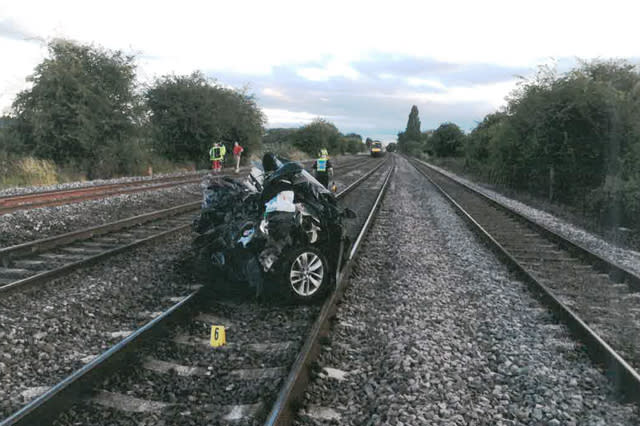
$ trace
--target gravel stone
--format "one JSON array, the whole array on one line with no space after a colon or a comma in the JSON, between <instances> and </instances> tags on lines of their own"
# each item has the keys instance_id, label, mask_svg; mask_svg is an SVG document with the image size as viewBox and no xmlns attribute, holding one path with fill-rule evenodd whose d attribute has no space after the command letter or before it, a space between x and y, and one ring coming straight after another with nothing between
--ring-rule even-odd
<instances>
[{"instance_id":1,"label":"gravel stone","mask_svg":"<svg viewBox=\"0 0 640 426\"><path fill-rule=\"evenodd\" d=\"M164 310L173 304L168 298L187 295L191 290L192 282L175 270L180 254L187 250L191 241L190 231L164 238L161 244L149 245L118 255L90 268L80 270L35 289L3 296L0 300L0 371L0 418L5 417L36 396L47 387L53 385L120 340L122 332L135 329L152 319L139 313ZM45 386L37 392L30 390Z\"/></svg>"},{"instance_id":2,"label":"gravel stone","mask_svg":"<svg viewBox=\"0 0 640 426\"><path fill-rule=\"evenodd\" d=\"M50 185L24 186L7 188L0 190L0 197L31 194L50 191L54 191L92 187L97 186L130 182L143 182L162 177L172 177L183 176L187 177L195 175L197 172L189 171L182 171L180 172L155 174L152 176L133 176L109 179L99 179L87 181L79 181ZM206 171L203 170L197 173L203 173Z\"/></svg>"},{"instance_id":3,"label":"gravel stone","mask_svg":"<svg viewBox=\"0 0 640 426\"><path fill-rule=\"evenodd\" d=\"M201 196L201 190L198 184L190 184L150 191L119 195L105 198L64 205L23 210L19 210L8 214L0 215L0 247L5 247L69 232L91 226L95 226L170 207L199 200Z\"/></svg>"},{"instance_id":4,"label":"gravel stone","mask_svg":"<svg viewBox=\"0 0 640 426\"><path fill-rule=\"evenodd\" d=\"M166 424L177 425L220 424L220 415L209 414L210 418L204 419L211 406L237 404L251 404L261 400L268 404L274 400L281 385L281 379L238 382L229 374L232 369L267 368L291 365L297 354L297 349L257 354L245 349L248 343L292 341L299 346L303 344L307 331L311 326L320 308L320 304L310 306L282 304L278 298L257 302L250 297L251 291L230 292L230 296L223 292L217 293L212 305L205 309L208 318L216 317L223 318L227 326L227 342L233 343L235 347L217 352L179 344L170 339L155 340L149 350L140 351L156 359L205 368L207 372L204 377L177 377L173 374L161 374L141 369L109 377L101 387L107 391L124 393L132 397L177 404L160 412L140 413L125 413L88 404L79 404L59 417L55 424L62 425L92 424L109 425L149 425ZM172 337L186 335L207 339L210 332L210 322L200 319L172 331ZM356 210L360 209L359 202L371 204L373 191L367 191L369 198L355 192L348 195L344 202ZM337 176L345 186L362 174L361 170ZM134 329L124 321L117 330L123 331ZM136 311L154 312L153 307L145 306ZM262 424L263 418L247 424ZM357 221L365 220L361 216Z\"/></svg>"},{"instance_id":5,"label":"gravel stone","mask_svg":"<svg viewBox=\"0 0 640 426\"><path fill-rule=\"evenodd\" d=\"M201 196L200 184L189 184L155 190L113 196L64 205L15 211L0 216L0 248L48 237L92 226L103 224L150 212L199 200ZM42 187L29 187L0 191L0 195L11 195L48 190L73 188L128 181L145 181L145 177L114 179L106 181L101 180L86 182L80 182ZM361 170L353 169L342 175L337 167L336 172L336 180L339 190L344 188L347 184L362 174ZM342 162L351 163L355 156L342 156L335 161L338 168Z\"/></svg>"},{"instance_id":6,"label":"gravel stone","mask_svg":"<svg viewBox=\"0 0 640 426\"><path fill-rule=\"evenodd\" d=\"M635 273L640 275L640 252L635 250L628 249L617 246L586 230L544 211L505 196L495 191L468 180L444 169L431 165L437 170L459 181L467 184L498 202L503 204L537 223L541 224L563 236L582 245L603 257L624 266Z\"/></svg>"},{"instance_id":7,"label":"gravel stone","mask_svg":"<svg viewBox=\"0 0 640 426\"><path fill-rule=\"evenodd\" d=\"M610 424L629 425L638 424L639 414L637 406L618 402L606 377L586 356L579 344L572 340L565 326L557 323L547 310L474 235L435 190L403 159L398 159L399 166L378 217L368 236L337 314L330 340L318 358L318 370L328 367L350 372L343 381L315 378L308 387L302 409L314 405L332 408L341 415L340 425L381 424L502 425L539 424ZM300 415L295 424L330 424Z\"/></svg>"}]
</instances>

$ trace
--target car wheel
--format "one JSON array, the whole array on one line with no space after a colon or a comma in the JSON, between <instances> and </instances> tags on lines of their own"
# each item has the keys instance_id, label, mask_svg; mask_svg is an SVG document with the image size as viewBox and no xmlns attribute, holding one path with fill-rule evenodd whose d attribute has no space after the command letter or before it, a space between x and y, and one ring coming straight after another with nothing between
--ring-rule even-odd
<instances>
[{"instance_id":1,"label":"car wheel","mask_svg":"<svg viewBox=\"0 0 640 426\"><path fill-rule=\"evenodd\" d=\"M307 246L291 252L283 266L283 280L286 286L288 295L293 299L297 301L308 302L315 300L323 296L326 292L329 286L330 278L330 273L325 256L317 249L313 247Z\"/></svg>"}]
</instances>

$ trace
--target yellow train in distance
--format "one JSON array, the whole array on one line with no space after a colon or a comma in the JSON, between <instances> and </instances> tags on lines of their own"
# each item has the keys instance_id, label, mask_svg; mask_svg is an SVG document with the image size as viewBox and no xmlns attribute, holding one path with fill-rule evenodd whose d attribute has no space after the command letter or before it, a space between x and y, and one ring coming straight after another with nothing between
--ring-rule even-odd
<instances>
[{"instance_id":1,"label":"yellow train in distance","mask_svg":"<svg viewBox=\"0 0 640 426\"><path fill-rule=\"evenodd\" d=\"M373 142L371 145L370 149L370 153L372 157L376 157L383 156L385 153L384 147L383 147L381 142Z\"/></svg>"}]
</instances>

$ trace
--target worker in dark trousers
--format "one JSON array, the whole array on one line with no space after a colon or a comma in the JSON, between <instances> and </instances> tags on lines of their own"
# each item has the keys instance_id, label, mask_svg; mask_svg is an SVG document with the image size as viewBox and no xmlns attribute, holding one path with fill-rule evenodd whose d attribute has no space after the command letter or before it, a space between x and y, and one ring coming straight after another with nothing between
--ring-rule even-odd
<instances>
[{"instance_id":1,"label":"worker in dark trousers","mask_svg":"<svg viewBox=\"0 0 640 426\"><path fill-rule=\"evenodd\" d=\"M329 177L333 175L333 168L331 163L328 157L328 153L326 149L322 149L319 158L314 162L313 167L315 174L316 179L323 185L327 188L329 187Z\"/></svg>"}]
</instances>

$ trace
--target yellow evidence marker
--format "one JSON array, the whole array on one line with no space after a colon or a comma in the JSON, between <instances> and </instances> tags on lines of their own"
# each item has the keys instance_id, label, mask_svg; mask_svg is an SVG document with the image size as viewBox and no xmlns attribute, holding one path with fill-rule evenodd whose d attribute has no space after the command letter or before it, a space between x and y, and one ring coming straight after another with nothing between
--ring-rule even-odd
<instances>
[{"instance_id":1,"label":"yellow evidence marker","mask_svg":"<svg viewBox=\"0 0 640 426\"><path fill-rule=\"evenodd\" d=\"M220 347L226 345L226 335L224 326L217 326L215 325L211 327L211 331L210 346L213 347Z\"/></svg>"}]
</instances>

